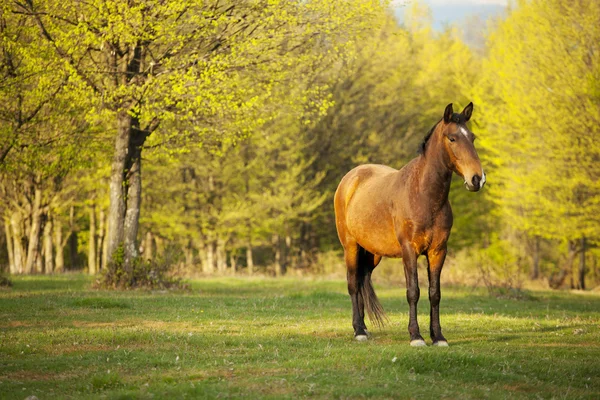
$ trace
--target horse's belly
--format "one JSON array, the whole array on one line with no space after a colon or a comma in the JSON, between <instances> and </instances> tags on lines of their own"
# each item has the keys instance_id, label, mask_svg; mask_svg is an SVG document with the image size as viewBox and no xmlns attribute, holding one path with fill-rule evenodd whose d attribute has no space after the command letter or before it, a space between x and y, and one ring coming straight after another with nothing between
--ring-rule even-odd
<instances>
[{"instance_id":1,"label":"horse's belly","mask_svg":"<svg viewBox=\"0 0 600 400\"><path fill-rule=\"evenodd\" d=\"M388 241L380 241L376 242L371 240L370 241L368 237L364 242L360 241L358 243L364 248L368 251L373 254L382 256L387 257L398 258L402 256L402 250L400 245L396 239L394 238Z\"/></svg>"},{"instance_id":2,"label":"horse's belly","mask_svg":"<svg viewBox=\"0 0 600 400\"><path fill-rule=\"evenodd\" d=\"M402 249L396 235L392 219L380 215L376 215L363 209L361 213L350 213L347 219L347 223L348 231L360 246L371 253L382 256L389 257L400 257L402 253Z\"/></svg>"}]
</instances>

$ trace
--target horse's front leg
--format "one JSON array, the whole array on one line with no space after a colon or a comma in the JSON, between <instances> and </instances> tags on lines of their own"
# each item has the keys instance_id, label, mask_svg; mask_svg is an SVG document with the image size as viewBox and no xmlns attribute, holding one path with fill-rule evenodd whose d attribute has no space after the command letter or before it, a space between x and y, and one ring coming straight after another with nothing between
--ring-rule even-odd
<instances>
[{"instance_id":1,"label":"horse's front leg","mask_svg":"<svg viewBox=\"0 0 600 400\"><path fill-rule=\"evenodd\" d=\"M430 336L434 346L448 346L448 344L442 333L439 317L439 306L441 298L440 283L440 277L446 254L446 249L445 247L441 249L433 249L427 252L427 256L428 266L429 286L430 312Z\"/></svg>"},{"instance_id":2,"label":"horse's front leg","mask_svg":"<svg viewBox=\"0 0 600 400\"><path fill-rule=\"evenodd\" d=\"M410 245L405 245L403 248L402 258L404 265L407 293L407 299L409 306L409 320L408 329L410 336L410 346L427 346L421 335L417 319L417 305L420 295L420 290L418 284L417 261L417 255Z\"/></svg>"}]
</instances>

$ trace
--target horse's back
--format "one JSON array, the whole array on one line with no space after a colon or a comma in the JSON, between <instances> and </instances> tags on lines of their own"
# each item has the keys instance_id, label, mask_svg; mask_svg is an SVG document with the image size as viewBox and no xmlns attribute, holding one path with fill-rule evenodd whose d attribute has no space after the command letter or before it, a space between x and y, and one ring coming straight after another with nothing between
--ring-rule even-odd
<instances>
[{"instance_id":1,"label":"horse's back","mask_svg":"<svg viewBox=\"0 0 600 400\"><path fill-rule=\"evenodd\" d=\"M393 168L384 165L372 164L365 164L354 168L343 177L336 192L336 201L339 195L340 200L344 199L343 203L345 206L349 203L359 186L363 187L370 186L393 173L398 171Z\"/></svg>"},{"instance_id":2,"label":"horse's back","mask_svg":"<svg viewBox=\"0 0 600 400\"><path fill-rule=\"evenodd\" d=\"M370 192L377 190L378 186L385 186L385 180L393 173L398 171L395 169L384 165L372 164L365 164L354 168L345 175L340 182L336 191L335 200L336 215L345 212L358 191L361 194L366 192Z\"/></svg>"}]
</instances>

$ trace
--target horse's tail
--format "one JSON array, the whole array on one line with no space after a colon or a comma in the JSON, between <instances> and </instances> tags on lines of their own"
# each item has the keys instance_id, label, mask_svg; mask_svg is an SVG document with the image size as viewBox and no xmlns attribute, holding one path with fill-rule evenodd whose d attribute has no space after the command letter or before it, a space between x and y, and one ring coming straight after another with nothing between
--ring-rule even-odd
<instances>
[{"instance_id":1,"label":"horse's tail","mask_svg":"<svg viewBox=\"0 0 600 400\"><path fill-rule=\"evenodd\" d=\"M363 264L359 270L362 276L359 277L359 289L364 301L364 304L370 320L373 324L381 328L385 325L385 322L389 321L385 313L381 304L378 299L372 284L371 275L373 268L372 266Z\"/></svg>"}]
</instances>

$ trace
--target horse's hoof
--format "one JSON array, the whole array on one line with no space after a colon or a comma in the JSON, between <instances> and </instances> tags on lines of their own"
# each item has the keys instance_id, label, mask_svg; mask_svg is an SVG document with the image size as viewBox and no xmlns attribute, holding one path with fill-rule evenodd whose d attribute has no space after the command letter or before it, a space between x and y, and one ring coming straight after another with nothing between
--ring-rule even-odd
<instances>
[{"instance_id":1,"label":"horse's hoof","mask_svg":"<svg viewBox=\"0 0 600 400\"><path fill-rule=\"evenodd\" d=\"M417 347L421 347L426 346L426 344L424 340L420 339L415 339L410 342L410 346Z\"/></svg>"},{"instance_id":2,"label":"horse's hoof","mask_svg":"<svg viewBox=\"0 0 600 400\"><path fill-rule=\"evenodd\" d=\"M355 338L356 341L361 341L359 342L366 341L368 340L368 336L366 335L356 335Z\"/></svg>"},{"instance_id":3,"label":"horse's hoof","mask_svg":"<svg viewBox=\"0 0 600 400\"><path fill-rule=\"evenodd\" d=\"M447 347L449 346L447 341L438 341L433 343L433 346L443 347Z\"/></svg>"}]
</instances>

